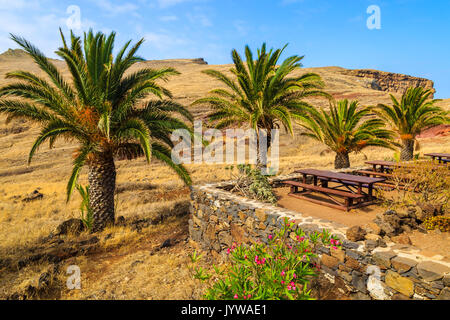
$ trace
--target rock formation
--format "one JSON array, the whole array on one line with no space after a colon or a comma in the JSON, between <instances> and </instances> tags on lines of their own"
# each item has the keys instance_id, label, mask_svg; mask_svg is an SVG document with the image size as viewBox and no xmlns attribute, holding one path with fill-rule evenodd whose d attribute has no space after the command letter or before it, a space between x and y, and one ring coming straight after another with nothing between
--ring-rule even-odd
<instances>
[{"instance_id":1,"label":"rock formation","mask_svg":"<svg viewBox=\"0 0 450 320\"><path fill-rule=\"evenodd\" d=\"M423 78L415 77L407 75L395 73L381 71L368 69L358 69L350 70L344 69L342 72L345 74L354 76L364 78L363 83L369 88L376 90L384 91L397 92L403 94L405 90L409 87L415 87L419 86L428 89L432 89L435 93L433 81Z\"/></svg>"}]
</instances>

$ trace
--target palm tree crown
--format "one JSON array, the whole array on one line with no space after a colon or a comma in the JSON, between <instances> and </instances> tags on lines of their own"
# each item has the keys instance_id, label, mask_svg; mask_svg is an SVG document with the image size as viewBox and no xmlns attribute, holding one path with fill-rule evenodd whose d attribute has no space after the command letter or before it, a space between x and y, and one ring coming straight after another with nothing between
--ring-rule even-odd
<instances>
[{"instance_id":1,"label":"palm tree crown","mask_svg":"<svg viewBox=\"0 0 450 320\"><path fill-rule=\"evenodd\" d=\"M401 160L409 160L413 159L414 143L416 137L423 129L445 123L449 123L449 118L444 110L437 106L434 103L440 100L436 99L429 99L432 92L430 89L425 89L421 87L409 87L402 96L400 102L391 94L392 105L379 104L375 107L372 107L373 111L376 113L390 125L402 142L403 146L401 153Z\"/></svg>"},{"instance_id":2,"label":"palm tree crown","mask_svg":"<svg viewBox=\"0 0 450 320\"><path fill-rule=\"evenodd\" d=\"M265 129L270 139L272 129L283 127L293 135L292 118L301 113L304 106L310 106L301 99L311 96L329 96L321 90L324 85L319 75L312 73L307 73L296 77L292 73L303 65L299 62L304 58L296 55L286 58L279 66L277 64L285 48L267 51L265 43L257 52L256 61L249 47L245 46L245 53L246 61L244 62L236 50L232 50L232 59L235 66L229 70L236 77L234 79L217 70L205 70L204 73L220 81L225 87L210 91L210 96L196 100L192 104L207 104L215 108L208 116L209 120L215 123L215 128L220 129L233 125L240 125L244 124L256 130L258 136L260 129Z\"/></svg>"},{"instance_id":3,"label":"palm tree crown","mask_svg":"<svg viewBox=\"0 0 450 320\"><path fill-rule=\"evenodd\" d=\"M137 62L144 60L135 54L143 42L143 38L130 48L131 40L126 43L113 59L114 31L108 36L90 31L84 34L83 42L71 32L69 44L60 30L63 45L55 53L64 60L70 73L71 83L67 82L52 62L48 59L35 47L24 39L11 34L11 38L28 53L46 75L47 79L26 71L15 71L7 74L7 78L19 80L0 89L0 113L7 113L8 119L22 117L41 124L42 130L31 148L29 162L42 143L49 141L50 147L60 138L78 141L79 147L74 156L73 170L67 186L68 201L84 164L89 166L90 202L94 212L94 224L101 230L107 222L114 222L114 201L115 177L114 156L130 159L145 155L148 162L152 156L163 161L173 168L187 184L191 181L185 168L172 162L170 132L176 128L191 129L184 122L172 116L172 112L178 113L191 122L193 117L184 107L170 100L163 100L162 97L171 97L170 92L156 83L157 79L166 81L169 76L179 74L176 70L169 68L157 70L145 68L125 75L126 71ZM149 93L161 99L143 102Z\"/></svg>"},{"instance_id":4,"label":"palm tree crown","mask_svg":"<svg viewBox=\"0 0 450 320\"><path fill-rule=\"evenodd\" d=\"M367 119L362 119L370 113L369 108L359 108L359 101L349 101L346 99L338 101L336 104L330 104L330 108L329 112L322 109L320 111L310 107L303 116L298 117L299 123L306 131L302 135L308 136L323 143L336 153L335 162L335 168L346 168L350 166L349 157L349 153L354 152L359 152L364 148L370 146L378 146L392 149L394 144L392 140L394 136L393 132L385 129L383 120L377 118Z\"/></svg>"}]
</instances>

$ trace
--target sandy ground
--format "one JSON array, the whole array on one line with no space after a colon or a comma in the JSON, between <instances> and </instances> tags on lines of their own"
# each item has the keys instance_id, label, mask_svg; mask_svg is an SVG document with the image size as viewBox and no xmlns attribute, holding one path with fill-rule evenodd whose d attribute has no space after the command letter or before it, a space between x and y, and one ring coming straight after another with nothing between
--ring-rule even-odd
<instances>
[{"instance_id":1,"label":"sandy ground","mask_svg":"<svg viewBox=\"0 0 450 320\"><path fill-rule=\"evenodd\" d=\"M420 254L429 257L433 257L441 260L450 263L450 232L445 232L443 233L436 230L430 231L426 234L416 230L408 234L411 240L412 245L420 249Z\"/></svg>"}]
</instances>

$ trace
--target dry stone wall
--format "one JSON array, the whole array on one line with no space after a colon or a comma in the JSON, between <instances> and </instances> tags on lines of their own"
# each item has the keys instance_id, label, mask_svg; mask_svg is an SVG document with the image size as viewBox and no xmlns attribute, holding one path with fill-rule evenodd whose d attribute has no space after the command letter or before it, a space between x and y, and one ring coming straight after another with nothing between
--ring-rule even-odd
<instances>
[{"instance_id":1,"label":"dry stone wall","mask_svg":"<svg viewBox=\"0 0 450 320\"><path fill-rule=\"evenodd\" d=\"M266 242L269 234L280 228L286 216L293 221L308 234L315 231L326 229L340 238L343 245L342 249L335 250L323 247L318 247L317 252L322 272L341 292L348 293L355 299L420 299L424 300L435 299L450 300L450 264L420 255L419 250L411 246L367 240L363 241L349 241L346 237L347 227L338 223L311 217L305 213L291 211L239 196L226 190L232 183L222 183L193 186L191 190L191 199L189 229L191 239L213 255L225 256L226 250L233 242L242 243L250 243L258 241ZM300 178L297 174L275 178L271 181L274 187L281 185L281 181Z\"/></svg>"}]
</instances>

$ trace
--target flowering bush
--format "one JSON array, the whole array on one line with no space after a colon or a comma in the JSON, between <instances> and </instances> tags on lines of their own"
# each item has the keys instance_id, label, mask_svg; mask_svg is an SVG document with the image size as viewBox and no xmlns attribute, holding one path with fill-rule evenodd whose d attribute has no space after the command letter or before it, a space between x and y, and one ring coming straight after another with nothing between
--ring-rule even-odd
<instances>
[{"instance_id":1,"label":"flowering bush","mask_svg":"<svg viewBox=\"0 0 450 320\"><path fill-rule=\"evenodd\" d=\"M230 263L221 269L214 266L216 276L207 273L203 268L190 266L195 278L208 283L208 288L204 297L211 300L243 299L244 300L295 299L310 299L310 290L306 287L312 278L318 274L319 267L314 261L316 256L314 250L317 245L331 246L332 250L342 248L339 240L333 237L326 231L313 233L307 238L301 229L294 230L294 223L286 219L282 228L277 234L268 236L267 243L256 243L250 246L234 244L227 251ZM194 265L199 259L195 252L191 258Z\"/></svg>"}]
</instances>

